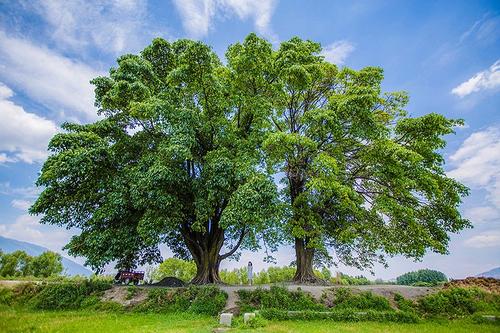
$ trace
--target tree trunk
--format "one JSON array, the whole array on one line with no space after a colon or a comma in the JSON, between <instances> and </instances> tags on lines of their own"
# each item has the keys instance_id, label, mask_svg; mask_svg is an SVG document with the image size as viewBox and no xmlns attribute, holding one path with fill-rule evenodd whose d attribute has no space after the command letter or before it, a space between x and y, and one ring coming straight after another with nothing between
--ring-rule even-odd
<instances>
[{"instance_id":1,"label":"tree trunk","mask_svg":"<svg viewBox=\"0 0 500 333\"><path fill-rule=\"evenodd\" d=\"M219 267L220 263L219 250L212 249L212 251L204 251L197 259L193 254L193 257L197 267L197 271L196 276L192 279L191 283L200 285L203 284L221 284L223 283L219 275Z\"/></svg>"},{"instance_id":2,"label":"tree trunk","mask_svg":"<svg viewBox=\"0 0 500 333\"><path fill-rule=\"evenodd\" d=\"M314 248L307 248L307 242L305 239L295 238L296 261L297 269L293 281L300 284L313 284L320 283L322 282L314 273L313 268Z\"/></svg>"},{"instance_id":3,"label":"tree trunk","mask_svg":"<svg viewBox=\"0 0 500 333\"><path fill-rule=\"evenodd\" d=\"M193 284L218 284L223 283L219 275L219 267L221 259L220 253L224 240L224 230L216 225L214 225L209 232L198 232L187 228L183 230L183 236L187 247L196 265L197 269L196 275L191 282Z\"/></svg>"}]
</instances>

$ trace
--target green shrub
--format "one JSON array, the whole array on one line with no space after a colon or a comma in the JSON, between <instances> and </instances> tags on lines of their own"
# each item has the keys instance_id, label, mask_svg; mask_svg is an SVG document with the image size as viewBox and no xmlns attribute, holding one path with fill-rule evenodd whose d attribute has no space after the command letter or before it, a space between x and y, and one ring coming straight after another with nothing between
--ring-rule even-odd
<instances>
[{"instance_id":1,"label":"green shrub","mask_svg":"<svg viewBox=\"0 0 500 333\"><path fill-rule=\"evenodd\" d=\"M29 283L23 283L16 285L13 289L13 302L17 304L26 304L42 290L46 285L46 284L27 282Z\"/></svg>"},{"instance_id":2,"label":"green shrub","mask_svg":"<svg viewBox=\"0 0 500 333\"><path fill-rule=\"evenodd\" d=\"M439 284L448 280L445 274L435 270L424 269L420 270L406 273L396 278L397 284L404 285L414 285L418 283L424 283L423 287L424 286L434 286Z\"/></svg>"},{"instance_id":3,"label":"green shrub","mask_svg":"<svg viewBox=\"0 0 500 333\"><path fill-rule=\"evenodd\" d=\"M86 297L103 292L103 291L112 287L108 283L101 281L86 280L86 281L79 283L58 283L48 284L42 288L39 292L34 295L29 302L31 306L37 309L55 310L60 309L76 309L80 308Z\"/></svg>"},{"instance_id":4,"label":"green shrub","mask_svg":"<svg viewBox=\"0 0 500 333\"><path fill-rule=\"evenodd\" d=\"M216 315L222 311L226 303L227 298L227 294L214 286L189 286L191 287L174 289L162 288L156 288L148 290L148 295L146 301L136 307L135 311L146 312L166 313L171 312L187 312L210 315Z\"/></svg>"},{"instance_id":5,"label":"green shrub","mask_svg":"<svg viewBox=\"0 0 500 333\"><path fill-rule=\"evenodd\" d=\"M135 286L129 286L128 288L127 286L127 291L126 300L130 300L135 297L138 293L139 292L139 288Z\"/></svg>"},{"instance_id":6,"label":"green shrub","mask_svg":"<svg viewBox=\"0 0 500 333\"><path fill-rule=\"evenodd\" d=\"M8 288L0 287L0 304L5 305L11 305L13 301L14 295L12 290Z\"/></svg>"},{"instance_id":7,"label":"green shrub","mask_svg":"<svg viewBox=\"0 0 500 333\"><path fill-rule=\"evenodd\" d=\"M416 305L415 304L412 300L404 298L401 294L395 294L394 296L394 300L396 304L398 309L405 312L410 312L414 313Z\"/></svg>"},{"instance_id":8,"label":"green shrub","mask_svg":"<svg viewBox=\"0 0 500 333\"><path fill-rule=\"evenodd\" d=\"M265 319L274 320L326 320L351 322L366 321L391 322L410 323L415 323L419 321L419 319L414 313L410 313L399 311L375 311L369 310L364 312L360 312L349 309L345 309L330 311L321 311L323 312L304 310L306 311L289 311L278 309L265 309L259 312Z\"/></svg>"},{"instance_id":9,"label":"green shrub","mask_svg":"<svg viewBox=\"0 0 500 333\"><path fill-rule=\"evenodd\" d=\"M269 290L258 288L254 290L238 290L239 298L239 304L241 312L250 311L257 309L264 309L275 308L289 310L316 310L318 311L325 310L325 307L316 300L308 293L306 293L301 290L291 291L283 287L276 286L272 286Z\"/></svg>"},{"instance_id":10,"label":"green shrub","mask_svg":"<svg viewBox=\"0 0 500 333\"><path fill-rule=\"evenodd\" d=\"M374 294L370 292L365 292L354 294L349 288L334 288L336 289L325 290L322 296L321 301L327 308L344 309L370 310L383 311L389 311L393 310L390 305L389 301L385 298Z\"/></svg>"},{"instance_id":11,"label":"green shrub","mask_svg":"<svg viewBox=\"0 0 500 333\"><path fill-rule=\"evenodd\" d=\"M434 294L428 295L418 300L417 304L417 308L420 313L427 317L438 316L442 316L451 318L470 315L479 312L499 313L500 309L500 295L489 293L477 288L452 288L450 289L442 290Z\"/></svg>"}]
</instances>

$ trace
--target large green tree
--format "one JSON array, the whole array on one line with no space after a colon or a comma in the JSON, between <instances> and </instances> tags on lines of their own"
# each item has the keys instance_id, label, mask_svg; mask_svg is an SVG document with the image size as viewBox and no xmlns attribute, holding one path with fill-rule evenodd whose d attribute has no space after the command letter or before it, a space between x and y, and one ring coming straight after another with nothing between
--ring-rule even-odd
<instances>
[{"instance_id":1,"label":"large green tree","mask_svg":"<svg viewBox=\"0 0 500 333\"><path fill-rule=\"evenodd\" d=\"M407 94L401 92L383 93L381 87L383 76L381 68L369 67L357 71L347 68L340 69L320 56L321 48L318 43L294 38L280 45L267 61L273 72L272 81L280 90L275 96L271 119L274 127L264 143L270 162L283 177L285 193L291 212L287 232L294 240L297 269L294 280L298 282L316 282L317 278L313 273L313 263L324 262L342 263L360 268L371 268L375 262L385 263L386 256L399 255L420 259L428 250L446 254L449 234L470 226L469 221L462 218L458 210L462 195L467 195L467 187L446 176L443 168L444 160L440 152L445 145L444 135L450 134L463 121L448 119L436 112L419 117L409 117L404 109L408 101Z\"/></svg>"},{"instance_id":2,"label":"large green tree","mask_svg":"<svg viewBox=\"0 0 500 333\"><path fill-rule=\"evenodd\" d=\"M201 42L182 40L170 43L162 39L156 39L138 55L125 55L119 58L117 68L112 68L108 76L94 79L96 102L102 120L87 125L63 124L64 132L54 136L49 145L51 154L44 164L37 184L45 188L31 209L32 213L43 214L41 222L82 230L65 246L70 254L87 257L86 263L98 271L108 262L116 262L117 268L132 268L137 265L161 260L157 245L165 243L181 258L192 258L198 268L192 283L220 283L219 265L222 260L238 254L238 248L256 249L262 244L277 245L276 220L278 204L275 184L264 168L261 146L271 109L265 84L253 81L251 72L237 72L222 64L214 52ZM238 59L229 54L228 60L253 71L253 59Z\"/></svg>"},{"instance_id":3,"label":"large green tree","mask_svg":"<svg viewBox=\"0 0 500 333\"><path fill-rule=\"evenodd\" d=\"M383 93L381 87L383 76L381 69L370 67L357 71L338 67L323 60L320 44L295 38L283 43L275 51L270 43L251 33L244 42L231 45L226 54L227 64L223 65L207 45L182 39L171 44L158 38L139 55L122 56L109 76L95 79L96 103L104 119L89 125L64 124L65 132L55 136L49 146L52 153L44 166L37 184L46 188L32 208L32 212L43 214L42 222L79 228L83 231L66 246L72 254L86 256L89 264L97 269L115 259L121 268L159 259L157 245L165 241L179 257L192 257L198 267L194 283L219 282L218 269L220 261L235 254L240 246L255 249L261 244L278 245L277 236L282 230L295 245L297 270L294 279L299 282L315 282L313 262L337 262L368 269L376 262L385 262L386 256L399 254L418 259L429 250L445 254L450 232L458 232L470 224L458 214L458 206L468 189L446 176L440 151L445 145L444 137L462 122L432 113L421 117L409 118L404 109L409 98L404 92ZM283 180L282 200L287 223L281 229L278 198L270 174Z\"/></svg>"}]
</instances>

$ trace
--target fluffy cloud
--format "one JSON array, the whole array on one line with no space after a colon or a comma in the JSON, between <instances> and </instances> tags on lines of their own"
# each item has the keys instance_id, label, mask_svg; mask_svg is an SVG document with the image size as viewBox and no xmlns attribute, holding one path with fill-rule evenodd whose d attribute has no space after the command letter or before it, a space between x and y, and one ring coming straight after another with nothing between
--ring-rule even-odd
<instances>
[{"instance_id":1,"label":"fluffy cloud","mask_svg":"<svg viewBox=\"0 0 500 333\"><path fill-rule=\"evenodd\" d=\"M324 47L321 53L325 58L328 61L335 64L340 65L344 64L347 57L353 52L355 48L353 44L345 40L341 40L333 43Z\"/></svg>"},{"instance_id":2,"label":"fluffy cloud","mask_svg":"<svg viewBox=\"0 0 500 333\"><path fill-rule=\"evenodd\" d=\"M456 95L462 98L472 93L477 92L483 90L490 90L496 88L500 86L500 60L498 60L488 69L480 72L471 77L470 79L462 83L456 87L452 89L451 93Z\"/></svg>"},{"instance_id":3,"label":"fluffy cloud","mask_svg":"<svg viewBox=\"0 0 500 333\"><path fill-rule=\"evenodd\" d=\"M20 106L9 100L13 95L13 91L0 82L0 119L3 119L0 123L0 164L8 162L25 161L23 162L31 163L44 160L47 155L47 145L50 139L57 131L56 123L32 113L27 112Z\"/></svg>"},{"instance_id":4,"label":"fluffy cloud","mask_svg":"<svg viewBox=\"0 0 500 333\"><path fill-rule=\"evenodd\" d=\"M483 189L487 191L489 201L498 209L500 209L500 127L491 127L481 131L472 134L463 142L461 146L450 158L451 162L457 167L448 172L449 176L463 182L472 188Z\"/></svg>"},{"instance_id":5,"label":"fluffy cloud","mask_svg":"<svg viewBox=\"0 0 500 333\"><path fill-rule=\"evenodd\" d=\"M51 27L52 37L60 45L77 50L83 50L90 45L96 46L104 50L119 53L138 45L144 34L143 27L146 21L146 15L147 11L146 0L110 0L98 1L76 0L61 1L51 0L42 0L33 5L35 9L47 22Z\"/></svg>"},{"instance_id":6,"label":"fluffy cloud","mask_svg":"<svg viewBox=\"0 0 500 333\"><path fill-rule=\"evenodd\" d=\"M182 19L184 28L190 36L198 38L207 35L212 26L212 22L216 14L219 13L224 16L230 16L235 15L242 20L251 18L257 31L269 37L274 37L270 27L271 17L277 1L275 0L263 0L259 1L249 0L173 0L174 4L178 11Z\"/></svg>"},{"instance_id":7,"label":"fluffy cloud","mask_svg":"<svg viewBox=\"0 0 500 333\"><path fill-rule=\"evenodd\" d=\"M469 247L477 248L496 247L500 246L500 231L491 231L487 232L484 232L470 238L465 241L464 244Z\"/></svg>"},{"instance_id":8,"label":"fluffy cloud","mask_svg":"<svg viewBox=\"0 0 500 333\"><path fill-rule=\"evenodd\" d=\"M479 225L477 224L494 223L500 221L500 214L499 210L494 208L490 206L479 206L466 209L463 215L468 219L474 224Z\"/></svg>"},{"instance_id":9,"label":"fluffy cloud","mask_svg":"<svg viewBox=\"0 0 500 333\"><path fill-rule=\"evenodd\" d=\"M43 246L55 251L60 252L63 246L67 244L73 233L62 228L53 226L41 225L39 222L40 218L26 214L19 215L13 224L0 224L0 235L5 237L28 242Z\"/></svg>"},{"instance_id":10,"label":"fluffy cloud","mask_svg":"<svg viewBox=\"0 0 500 333\"><path fill-rule=\"evenodd\" d=\"M51 110L58 111L66 117L71 114L75 119L88 120L96 119L97 115L94 106L93 87L88 82L93 78L102 74L86 65L62 56L52 51L34 44L27 40L10 37L0 30L0 78L27 94L31 99L41 103Z\"/></svg>"},{"instance_id":11,"label":"fluffy cloud","mask_svg":"<svg viewBox=\"0 0 500 333\"><path fill-rule=\"evenodd\" d=\"M28 200L19 199L15 199L11 201L12 208L13 207L24 211L28 211L29 208L32 204L32 202Z\"/></svg>"}]
</instances>

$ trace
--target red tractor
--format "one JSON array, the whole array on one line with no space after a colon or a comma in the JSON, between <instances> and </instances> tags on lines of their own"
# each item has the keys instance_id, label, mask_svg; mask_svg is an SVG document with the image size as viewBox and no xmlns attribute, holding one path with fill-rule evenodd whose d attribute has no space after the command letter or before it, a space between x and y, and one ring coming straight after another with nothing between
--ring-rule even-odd
<instances>
[{"instance_id":1,"label":"red tractor","mask_svg":"<svg viewBox=\"0 0 500 333\"><path fill-rule=\"evenodd\" d=\"M144 279L144 272L142 271L119 271L115 276L115 283L119 283L128 285L131 281L134 285L138 285L140 281Z\"/></svg>"}]
</instances>

